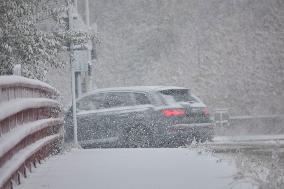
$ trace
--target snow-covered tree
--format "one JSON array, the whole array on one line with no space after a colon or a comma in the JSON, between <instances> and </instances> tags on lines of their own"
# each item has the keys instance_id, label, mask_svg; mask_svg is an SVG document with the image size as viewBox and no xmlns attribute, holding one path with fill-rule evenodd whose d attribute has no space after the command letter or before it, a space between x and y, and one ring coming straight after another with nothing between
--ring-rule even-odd
<instances>
[{"instance_id":1,"label":"snow-covered tree","mask_svg":"<svg viewBox=\"0 0 284 189\"><path fill-rule=\"evenodd\" d=\"M11 74L14 64L22 64L23 74L28 77L40 79L44 79L46 71L51 67L59 67L64 66L65 63L61 57L60 52L65 49L67 45L71 42L75 44L82 44L88 40L92 35L86 31L69 31L67 27L66 20L62 22L62 14L65 18L68 16L67 11L71 9L68 5L72 1L54 0L0 0L0 65L0 74Z\"/></svg>"},{"instance_id":2,"label":"snow-covered tree","mask_svg":"<svg viewBox=\"0 0 284 189\"><path fill-rule=\"evenodd\" d=\"M48 32L40 30L38 26L42 22L53 17L56 17L58 12L54 9L55 1L35 0L0 0L0 65L0 74L11 74L14 64L22 64L23 74L26 76L34 78L43 79L45 70L49 66L57 67L63 65L63 63L58 57L58 53L62 48L63 38L54 32Z\"/></svg>"}]
</instances>

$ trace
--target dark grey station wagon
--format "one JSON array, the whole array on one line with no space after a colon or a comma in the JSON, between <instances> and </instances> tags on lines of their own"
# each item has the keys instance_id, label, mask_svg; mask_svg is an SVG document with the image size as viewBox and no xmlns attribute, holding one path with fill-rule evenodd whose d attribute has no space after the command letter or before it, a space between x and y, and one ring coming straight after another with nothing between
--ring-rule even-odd
<instances>
[{"instance_id":1,"label":"dark grey station wagon","mask_svg":"<svg viewBox=\"0 0 284 189\"><path fill-rule=\"evenodd\" d=\"M82 147L153 147L180 146L191 142L194 138L198 141L203 142L206 140L211 140L213 136L213 125L210 119L207 107L200 99L192 94L189 89L181 87L157 86L137 86L135 87L123 87L98 89L84 95L77 100L78 139L79 142ZM72 113L70 109L66 116L65 127L66 134L65 137L67 141L73 139Z\"/></svg>"}]
</instances>

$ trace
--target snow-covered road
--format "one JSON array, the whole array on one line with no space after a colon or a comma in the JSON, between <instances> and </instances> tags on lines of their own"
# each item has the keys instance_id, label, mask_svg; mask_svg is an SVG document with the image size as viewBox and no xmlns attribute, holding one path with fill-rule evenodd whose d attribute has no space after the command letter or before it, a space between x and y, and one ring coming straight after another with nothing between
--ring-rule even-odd
<instances>
[{"instance_id":1,"label":"snow-covered road","mask_svg":"<svg viewBox=\"0 0 284 189\"><path fill-rule=\"evenodd\" d=\"M33 171L25 181L17 188L24 189L118 189L195 189L226 189L231 188L232 176L237 172L234 161L224 160L218 163L218 159L207 153L198 153L197 151L186 148L178 148L176 149L100 149L78 150L73 150L62 155L58 155L51 158L46 161ZM245 189L253 188L248 185L240 185L234 188Z\"/></svg>"}]
</instances>

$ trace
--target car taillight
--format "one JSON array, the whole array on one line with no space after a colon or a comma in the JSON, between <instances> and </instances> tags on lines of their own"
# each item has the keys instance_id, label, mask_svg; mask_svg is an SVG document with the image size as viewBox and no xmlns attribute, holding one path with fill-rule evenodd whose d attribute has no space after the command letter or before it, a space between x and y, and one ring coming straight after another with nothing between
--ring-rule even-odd
<instances>
[{"instance_id":1,"label":"car taillight","mask_svg":"<svg viewBox=\"0 0 284 189\"><path fill-rule=\"evenodd\" d=\"M180 116L184 116L185 114L185 110L183 109L165 109L167 110L162 110L163 114L167 117Z\"/></svg>"},{"instance_id":2,"label":"car taillight","mask_svg":"<svg viewBox=\"0 0 284 189\"><path fill-rule=\"evenodd\" d=\"M202 111L205 116L209 116L209 111L207 107L205 107Z\"/></svg>"}]
</instances>

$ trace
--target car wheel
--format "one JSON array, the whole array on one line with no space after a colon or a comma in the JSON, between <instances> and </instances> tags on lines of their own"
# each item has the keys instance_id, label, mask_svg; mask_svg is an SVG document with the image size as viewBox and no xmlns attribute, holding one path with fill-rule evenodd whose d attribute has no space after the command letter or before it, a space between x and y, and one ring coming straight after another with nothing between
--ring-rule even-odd
<instances>
[{"instance_id":1,"label":"car wheel","mask_svg":"<svg viewBox=\"0 0 284 189\"><path fill-rule=\"evenodd\" d=\"M150 147L152 143L152 136L150 131L145 126L141 125L137 125L136 127L129 128L126 134L126 142L128 147L141 148L143 148Z\"/></svg>"},{"instance_id":2,"label":"car wheel","mask_svg":"<svg viewBox=\"0 0 284 189\"><path fill-rule=\"evenodd\" d=\"M185 145L191 145L191 144L193 141L194 140L192 136L188 137L187 136L185 143Z\"/></svg>"},{"instance_id":3,"label":"car wheel","mask_svg":"<svg viewBox=\"0 0 284 189\"><path fill-rule=\"evenodd\" d=\"M189 143L191 143L191 141L190 137L185 136L181 134L174 136L168 139L164 142L163 147L172 148L176 148L184 146L188 144Z\"/></svg>"}]
</instances>

